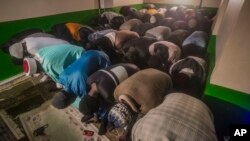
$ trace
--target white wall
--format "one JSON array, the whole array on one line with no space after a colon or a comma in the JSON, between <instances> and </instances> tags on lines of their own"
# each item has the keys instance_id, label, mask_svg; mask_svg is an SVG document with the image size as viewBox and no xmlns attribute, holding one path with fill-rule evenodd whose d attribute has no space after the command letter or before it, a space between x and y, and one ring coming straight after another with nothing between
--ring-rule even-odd
<instances>
[{"instance_id":1,"label":"white wall","mask_svg":"<svg viewBox=\"0 0 250 141\"><path fill-rule=\"evenodd\" d=\"M200 0L144 0L145 3L161 3L172 4L176 4L191 5L198 6L200 2ZM203 0L203 2L202 6L205 7L219 7L220 3L221 0Z\"/></svg>"},{"instance_id":2,"label":"white wall","mask_svg":"<svg viewBox=\"0 0 250 141\"><path fill-rule=\"evenodd\" d=\"M114 0L114 6L118 6L129 5L138 4L142 4L143 2L143 0Z\"/></svg>"},{"instance_id":3,"label":"white wall","mask_svg":"<svg viewBox=\"0 0 250 141\"><path fill-rule=\"evenodd\" d=\"M98 0L0 0L0 22L16 20L43 16L52 15L63 13L79 11L87 10L92 9L97 9L98 7ZM107 1L112 1L113 5L113 7L118 6L127 5L138 4L142 4L143 0L104 0Z\"/></svg>"},{"instance_id":4,"label":"white wall","mask_svg":"<svg viewBox=\"0 0 250 141\"><path fill-rule=\"evenodd\" d=\"M101 7L104 8L109 8L114 7L127 5L142 4L143 2L143 0L101 0Z\"/></svg>"},{"instance_id":5,"label":"white wall","mask_svg":"<svg viewBox=\"0 0 250 141\"><path fill-rule=\"evenodd\" d=\"M97 0L73 0L75 1L69 0L0 0L0 22L7 21L22 19L36 17L51 15L76 11L80 11L84 10L97 8L98 6Z\"/></svg>"},{"instance_id":6,"label":"white wall","mask_svg":"<svg viewBox=\"0 0 250 141\"><path fill-rule=\"evenodd\" d=\"M220 55L223 51L223 47L224 49L225 45L229 39L230 34L231 35L234 28L237 22L240 11L243 4L244 0L230 0L227 2L225 1L221 8L218 14L218 17L216 23L218 25L217 29L214 29L214 34L217 35L216 50L216 59L220 59ZM223 12L223 8L225 9Z\"/></svg>"},{"instance_id":7,"label":"white wall","mask_svg":"<svg viewBox=\"0 0 250 141\"><path fill-rule=\"evenodd\" d=\"M218 8L220 5L221 0L203 0L203 4L202 5L203 7L217 7ZM197 0L196 0L197 1ZM199 1L199 0L198 1Z\"/></svg>"},{"instance_id":8,"label":"white wall","mask_svg":"<svg viewBox=\"0 0 250 141\"><path fill-rule=\"evenodd\" d=\"M216 63L215 67L211 76L211 83L214 84L232 89L250 94L250 34L249 30L250 20L249 16L250 10L250 0L245 0L242 7L240 9L240 13L235 25L232 30L230 34L227 38L224 45L225 46L221 52L220 57L216 59ZM238 0L230 0L229 3L232 2L234 3L233 10L239 8L238 6L243 1ZM224 25L225 26L231 22L234 22L233 19L227 21ZM232 14L226 14L227 16L232 17ZM238 4L234 2L238 1ZM226 16L225 19L226 21Z\"/></svg>"},{"instance_id":9,"label":"white wall","mask_svg":"<svg viewBox=\"0 0 250 141\"><path fill-rule=\"evenodd\" d=\"M213 23L213 25L212 29L213 29L212 33L213 35L217 35L222 25L223 27L222 21L226 11L229 1L230 0L221 0L221 1L216 17L216 22Z\"/></svg>"}]
</instances>

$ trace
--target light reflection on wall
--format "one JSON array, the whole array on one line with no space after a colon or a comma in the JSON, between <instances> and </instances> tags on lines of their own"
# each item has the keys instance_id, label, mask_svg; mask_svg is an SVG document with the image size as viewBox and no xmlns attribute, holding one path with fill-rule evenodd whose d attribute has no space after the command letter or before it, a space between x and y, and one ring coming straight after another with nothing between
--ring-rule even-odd
<instances>
[{"instance_id":1,"label":"light reflection on wall","mask_svg":"<svg viewBox=\"0 0 250 141\"><path fill-rule=\"evenodd\" d=\"M171 4L175 4L180 5L178 4L187 5L199 6L200 2L200 0L144 0L145 3L160 3ZM202 6L205 7L214 7L218 8L220 4L221 0L201 0L203 1L202 4L203 2Z\"/></svg>"}]
</instances>

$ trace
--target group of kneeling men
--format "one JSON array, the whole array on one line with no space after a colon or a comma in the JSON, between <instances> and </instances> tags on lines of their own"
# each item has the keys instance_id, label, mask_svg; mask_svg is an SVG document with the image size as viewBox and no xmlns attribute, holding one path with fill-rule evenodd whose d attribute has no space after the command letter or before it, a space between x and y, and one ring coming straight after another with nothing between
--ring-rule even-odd
<instances>
[{"instance_id":1,"label":"group of kneeling men","mask_svg":"<svg viewBox=\"0 0 250 141\"><path fill-rule=\"evenodd\" d=\"M65 40L57 38L51 34L45 33L35 33L26 37L20 42L16 43L9 47L9 52L11 56L17 60L23 60L24 72L28 75L33 75L37 73L44 73L57 83L61 89L52 99L52 106L60 109L65 108L73 103L78 96L81 99L79 103L79 110L83 115L82 122L87 122L95 116L101 121L101 125L99 129L99 134L103 135L111 128L125 128L127 133L124 138L136 141L179 140L196 140L213 141L217 140L213 123L213 115L207 106L200 100L202 96L202 88L205 81L207 68L205 58L205 51L207 44L207 34L203 31L194 31L187 35L187 32L181 29L173 31L171 36L170 30L162 26L157 26L146 31L143 37L130 29L114 30L116 29L108 29L90 32L87 39L84 43L84 47L74 45ZM175 35L179 35L183 38L174 38L179 41L174 43L167 39ZM70 23L74 25L81 25L76 23ZM167 38L165 34L169 34Z\"/></svg>"}]
</instances>

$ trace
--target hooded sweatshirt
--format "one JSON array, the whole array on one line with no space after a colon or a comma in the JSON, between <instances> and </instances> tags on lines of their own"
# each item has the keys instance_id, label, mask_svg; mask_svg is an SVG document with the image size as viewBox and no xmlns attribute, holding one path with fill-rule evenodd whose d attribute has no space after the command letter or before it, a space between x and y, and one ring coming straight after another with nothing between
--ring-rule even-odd
<instances>
[{"instance_id":1,"label":"hooded sweatshirt","mask_svg":"<svg viewBox=\"0 0 250 141\"><path fill-rule=\"evenodd\" d=\"M88 50L90 51L87 51L77 60L69 66L61 73L59 77L59 81L64 87L64 89L66 92L74 94L82 98L83 97L86 95L86 91L88 90L86 85L88 76L100 69L108 67L110 64L109 58L108 57L104 52L100 51L92 50Z\"/></svg>"},{"instance_id":2,"label":"hooded sweatshirt","mask_svg":"<svg viewBox=\"0 0 250 141\"><path fill-rule=\"evenodd\" d=\"M101 69L92 74L89 78L88 76L88 85L92 85L90 84L95 83L97 84L97 88L99 92L105 100L110 101L114 100L113 95L114 91L117 86L122 82L132 75L138 71L139 71L139 69L136 65L127 63L121 63L119 64L113 65L105 69Z\"/></svg>"},{"instance_id":3,"label":"hooded sweatshirt","mask_svg":"<svg viewBox=\"0 0 250 141\"><path fill-rule=\"evenodd\" d=\"M59 74L63 72L65 68L66 68L72 63L79 58L84 53L84 49L80 47L74 45L66 44L61 44L57 45L54 45L45 47L40 49L36 55L35 57L37 58L46 74L52 78L55 82L59 82Z\"/></svg>"},{"instance_id":4,"label":"hooded sweatshirt","mask_svg":"<svg viewBox=\"0 0 250 141\"><path fill-rule=\"evenodd\" d=\"M132 109L133 111L143 113L141 114L146 114L149 110L155 107L160 104L163 100L164 97L167 93L172 87L172 82L170 76L167 74L158 70L150 68L150 69L141 70L130 77L117 86L114 92L114 98L118 101L120 101L125 100L129 105ZM140 106L135 106L138 105Z\"/></svg>"},{"instance_id":5,"label":"hooded sweatshirt","mask_svg":"<svg viewBox=\"0 0 250 141\"><path fill-rule=\"evenodd\" d=\"M209 108L201 101L193 97L183 93L171 93L165 97L164 101L160 105L153 109L148 112L144 117L137 121L133 127L132 132L132 137L131 135L133 141L174 141L172 140L179 141L217 141L213 120L213 115Z\"/></svg>"}]
</instances>

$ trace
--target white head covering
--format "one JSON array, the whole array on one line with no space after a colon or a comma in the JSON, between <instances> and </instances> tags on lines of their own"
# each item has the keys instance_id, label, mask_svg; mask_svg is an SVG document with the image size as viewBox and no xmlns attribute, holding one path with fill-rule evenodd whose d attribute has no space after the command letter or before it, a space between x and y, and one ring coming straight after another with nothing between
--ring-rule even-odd
<instances>
[{"instance_id":1,"label":"white head covering","mask_svg":"<svg viewBox=\"0 0 250 141\"><path fill-rule=\"evenodd\" d=\"M9 47L9 49L10 55L16 58L21 59L23 58L23 47L21 42L17 42L19 43L16 43Z\"/></svg>"},{"instance_id":2,"label":"white head covering","mask_svg":"<svg viewBox=\"0 0 250 141\"><path fill-rule=\"evenodd\" d=\"M26 38L22 41L26 43L27 50L31 55L35 55L38 51L40 49L44 47L51 46L51 45L64 44L70 44L66 41L61 39L52 38L50 37L30 37Z\"/></svg>"}]
</instances>

